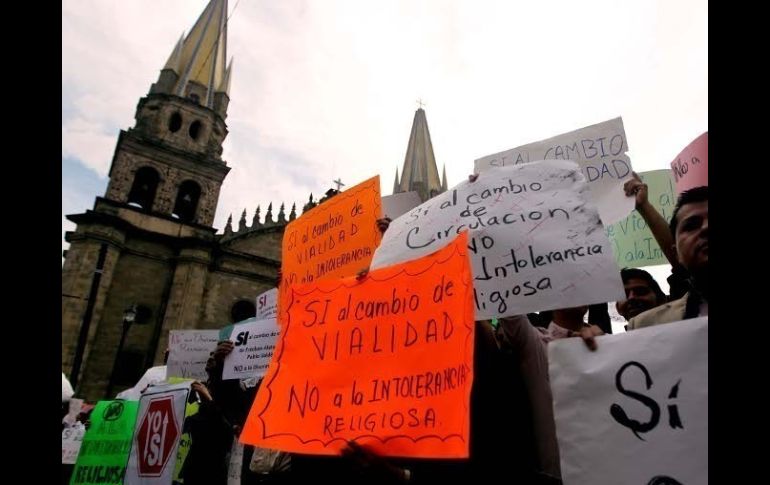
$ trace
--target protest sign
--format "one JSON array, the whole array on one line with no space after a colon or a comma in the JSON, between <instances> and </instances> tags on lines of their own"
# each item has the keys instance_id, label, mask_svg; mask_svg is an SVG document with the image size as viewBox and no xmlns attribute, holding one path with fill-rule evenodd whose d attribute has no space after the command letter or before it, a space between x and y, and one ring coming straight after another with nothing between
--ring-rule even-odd
<instances>
[{"instance_id":1,"label":"protest sign","mask_svg":"<svg viewBox=\"0 0 770 485\"><path fill-rule=\"evenodd\" d=\"M708 482L708 317L646 328L597 338L597 351L591 353L580 339L557 340L548 345L549 371L560 456L562 477L565 484L700 484Z\"/></svg>"},{"instance_id":2,"label":"protest sign","mask_svg":"<svg viewBox=\"0 0 770 485\"><path fill-rule=\"evenodd\" d=\"M169 335L169 356L167 364L167 376L193 379L203 381L208 380L208 375L205 370L207 359L216 347L219 332L215 330L170 330Z\"/></svg>"},{"instance_id":3,"label":"protest sign","mask_svg":"<svg viewBox=\"0 0 770 485\"><path fill-rule=\"evenodd\" d=\"M330 278L352 275L363 269L368 268L372 255L380 240L380 234L375 221L381 217L381 205L378 175L330 198L291 222L286 227L282 244L282 275L283 281L280 289L281 293L291 284L311 282L323 278Z\"/></svg>"},{"instance_id":4,"label":"protest sign","mask_svg":"<svg viewBox=\"0 0 770 485\"><path fill-rule=\"evenodd\" d=\"M131 447L124 484L129 485L166 485L171 483L175 470L178 449L183 430L187 402L191 381L182 383L157 385L149 389L141 396L134 434L131 443Z\"/></svg>"},{"instance_id":5,"label":"protest sign","mask_svg":"<svg viewBox=\"0 0 770 485\"><path fill-rule=\"evenodd\" d=\"M382 237L375 221L381 217L381 205L379 176L376 176L328 199L288 224L285 229L282 244L282 282L279 288L278 303L278 323L282 324L285 317L283 307L289 286L293 284L310 282L323 278L336 278L351 275L369 267L373 253Z\"/></svg>"},{"instance_id":6,"label":"protest sign","mask_svg":"<svg viewBox=\"0 0 770 485\"><path fill-rule=\"evenodd\" d=\"M277 300L278 292L277 288L273 288L259 295L256 300L256 318L259 320L263 320L277 317Z\"/></svg>"},{"instance_id":7,"label":"protest sign","mask_svg":"<svg viewBox=\"0 0 770 485\"><path fill-rule=\"evenodd\" d=\"M126 469L139 403L135 401L114 400L116 401L99 401L90 415L90 426L84 436L70 482L71 485L90 484L122 484Z\"/></svg>"},{"instance_id":8,"label":"protest sign","mask_svg":"<svg viewBox=\"0 0 770 485\"><path fill-rule=\"evenodd\" d=\"M625 298L619 271L597 212L587 199L588 187L574 161L547 160L541 162L493 168L483 172L475 182L466 181L426 202L392 222L374 256L371 267L376 268L419 257L433 251L462 231L469 230L469 246L474 272L474 299L478 319L497 318L531 312L614 301Z\"/></svg>"},{"instance_id":9,"label":"protest sign","mask_svg":"<svg viewBox=\"0 0 770 485\"><path fill-rule=\"evenodd\" d=\"M245 379L253 377L260 377L264 375L272 358L276 342L280 330L274 318L266 320L258 320L241 323L235 326L230 338L234 344L234 350L225 357L223 375L223 380L234 379Z\"/></svg>"},{"instance_id":10,"label":"protest sign","mask_svg":"<svg viewBox=\"0 0 770 485\"><path fill-rule=\"evenodd\" d=\"M705 132L689 144L670 164L673 176L675 181L677 193L699 186L708 186L708 132Z\"/></svg>"},{"instance_id":11,"label":"protest sign","mask_svg":"<svg viewBox=\"0 0 770 485\"><path fill-rule=\"evenodd\" d=\"M475 172L479 173L494 167L523 164L541 160L572 160L578 163L583 174L590 187L590 198L599 211L602 221L606 224L614 223L627 215L633 208L633 201L625 197L623 189L624 182L629 179L632 171L631 161L626 154L628 146L622 119L617 118L498 153L475 160Z\"/></svg>"},{"instance_id":12,"label":"protest sign","mask_svg":"<svg viewBox=\"0 0 770 485\"><path fill-rule=\"evenodd\" d=\"M351 277L292 286L287 320L284 324L274 358L253 405L241 437L243 443L290 452L318 454L338 454L348 439L369 446L382 456L464 458L468 456L469 422L469 399L473 377L474 323L471 276L467 251L467 234L463 233L444 248L423 258L371 272L361 280Z\"/></svg>"},{"instance_id":13,"label":"protest sign","mask_svg":"<svg viewBox=\"0 0 770 485\"><path fill-rule=\"evenodd\" d=\"M619 267L637 267L670 264L643 218L635 209L631 214L621 221L606 227L606 233L611 243L616 262ZM639 173L640 178L648 185L648 199L650 203L663 217L666 221L670 221L676 202L673 178L670 170L664 169Z\"/></svg>"}]
</instances>

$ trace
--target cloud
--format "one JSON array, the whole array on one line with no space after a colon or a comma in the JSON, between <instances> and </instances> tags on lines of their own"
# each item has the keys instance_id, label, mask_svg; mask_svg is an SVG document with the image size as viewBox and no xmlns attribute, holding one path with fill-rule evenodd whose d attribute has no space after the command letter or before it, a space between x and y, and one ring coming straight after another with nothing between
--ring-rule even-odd
<instances>
[{"instance_id":1,"label":"cloud","mask_svg":"<svg viewBox=\"0 0 770 485\"><path fill-rule=\"evenodd\" d=\"M114 148L116 143L116 133L106 133L104 125L78 118L68 121L62 125L62 156L78 159L81 163L101 176L107 176Z\"/></svg>"},{"instance_id":2,"label":"cloud","mask_svg":"<svg viewBox=\"0 0 770 485\"><path fill-rule=\"evenodd\" d=\"M258 203L264 210L269 202L303 204L311 192L320 196L340 176L349 187L379 173L384 194L390 193L395 169L402 166L417 98L423 98L439 171L445 163L450 186L466 178L475 158L623 115L634 167L638 170L664 168L676 152L708 128L707 81L707 3L703 0L680 2L618 2L610 0L534 2L407 0L385 2L288 0L280 2L230 2L228 56L235 57L224 157L232 169L222 187L215 225L221 230L231 211L237 219L245 206L250 219ZM116 0L64 0L62 8L62 151L101 175L107 172L119 130L132 127L136 101L147 93L182 31L191 28L207 1L172 0L120 2Z\"/></svg>"}]
</instances>

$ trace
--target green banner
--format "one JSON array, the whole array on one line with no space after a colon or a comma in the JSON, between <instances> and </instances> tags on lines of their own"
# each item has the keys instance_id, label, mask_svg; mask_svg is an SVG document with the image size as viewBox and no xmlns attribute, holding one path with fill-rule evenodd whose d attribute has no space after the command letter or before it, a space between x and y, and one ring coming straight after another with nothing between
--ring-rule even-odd
<instances>
[{"instance_id":1,"label":"green banner","mask_svg":"<svg viewBox=\"0 0 770 485\"><path fill-rule=\"evenodd\" d=\"M612 246L616 261L619 267L637 267L669 264L646 223L638 211L634 210L627 218L607 227L606 232ZM676 202L676 196L673 178L669 169L664 169L639 173L640 177L648 186L648 199L652 205L666 220L670 221Z\"/></svg>"},{"instance_id":2,"label":"green banner","mask_svg":"<svg viewBox=\"0 0 770 485\"><path fill-rule=\"evenodd\" d=\"M89 484L122 484L129 455L133 433L139 405L139 401L130 401L117 400L98 402L90 415L90 425L84 437L73 473L71 477L70 485Z\"/></svg>"}]
</instances>

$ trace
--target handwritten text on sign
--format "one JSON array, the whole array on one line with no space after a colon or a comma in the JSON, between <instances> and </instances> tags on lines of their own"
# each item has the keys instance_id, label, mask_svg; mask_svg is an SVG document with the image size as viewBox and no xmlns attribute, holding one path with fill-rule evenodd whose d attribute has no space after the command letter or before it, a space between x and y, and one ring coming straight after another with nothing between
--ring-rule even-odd
<instances>
[{"instance_id":1,"label":"handwritten text on sign","mask_svg":"<svg viewBox=\"0 0 770 485\"><path fill-rule=\"evenodd\" d=\"M380 218L381 210L378 175L345 191L320 204L286 226L282 246L282 271L283 283L279 289L283 292L290 284L307 283L323 278L353 275L362 269L368 268L373 252L380 240L380 233L376 226L376 220Z\"/></svg>"},{"instance_id":2,"label":"handwritten text on sign","mask_svg":"<svg viewBox=\"0 0 770 485\"><path fill-rule=\"evenodd\" d=\"M575 162L549 160L541 162L495 168L482 173L474 183L466 181L427 202L392 222L375 254L372 267L380 267L415 258L431 252L462 231L470 230L469 247L473 264L475 305L478 318L496 318L536 311L611 301L624 298L623 288L610 246L596 211L586 200L587 186Z\"/></svg>"},{"instance_id":3,"label":"handwritten text on sign","mask_svg":"<svg viewBox=\"0 0 770 485\"><path fill-rule=\"evenodd\" d=\"M257 303L256 308L256 316L258 320L263 320L272 318L276 318L277 312L277 300L278 290L275 287L259 295L256 300Z\"/></svg>"},{"instance_id":4,"label":"handwritten text on sign","mask_svg":"<svg viewBox=\"0 0 770 485\"><path fill-rule=\"evenodd\" d=\"M554 401L554 410L564 483L693 484L708 483L708 317L660 325L597 339L598 350L591 353L579 339L565 339L550 343L548 347L549 372Z\"/></svg>"},{"instance_id":5,"label":"handwritten text on sign","mask_svg":"<svg viewBox=\"0 0 770 485\"><path fill-rule=\"evenodd\" d=\"M467 236L465 232L445 248L421 259L371 272L361 283L353 277L292 287L287 320L273 360L253 405L241 438L242 442L289 452L320 454L337 454L347 439L371 445L377 453L388 456L463 458L468 456L469 400L472 381L474 325L471 278L467 249Z\"/></svg>"},{"instance_id":6,"label":"handwritten text on sign","mask_svg":"<svg viewBox=\"0 0 770 485\"><path fill-rule=\"evenodd\" d=\"M225 359L223 373L223 379L244 379L264 376L274 352L275 344L279 334L279 328L274 319L261 320L235 325L229 338L234 344L234 349Z\"/></svg>"},{"instance_id":7,"label":"handwritten text on sign","mask_svg":"<svg viewBox=\"0 0 770 485\"><path fill-rule=\"evenodd\" d=\"M155 387L143 394L139 402L139 408L123 485L165 485L171 483L176 467L176 461L183 430L183 422L185 417L186 403L189 395L191 381L176 384L163 384Z\"/></svg>"},{"instance_id":8,"label":"handwritten text on sign","mask_svg":"<svg viewBox=\"0 0 770 485\"><path fill-rule=\"evenodd\" d=\"M139 405L138 401L99 401L94 408L90 416L91 425L84 436L77 458L77 462L70 481L71 485L104 484L122 484L128 458Z\"/></svg>"},{"instance_id":9,"label":"handwritten text on sign","mask_svg":"<svg viewBox=\"0 0 770 485\"><path fill-rule=\"evenodd\" d=\"M207 360L211 352L215 350L218 336L218 330L171 330L169 334L169 357L167 365L167 376L194 379L204 381L208 379L208 375L205 370Z\"/></svg>"},{"instance_id":10,"label":"handwritten text on sign","mask_svg":"<svg viewBox=\"0 0 770 485\"><path fill-rule=\"evenodd\" d=\"M621 221L606 227L606 233L612 245L616 261L619 267L637 267L667 264L669 263L643 218L635 209L631 214ZM663 169L653 171L643 172L639 174L642 179L648 186L648 199L651 204L663 217L668 222L671 218L676 202L673 179L670 170Z\"/></svg>"},{"instance_id":11,"label":"handwritten text on sign","mask_svg":"<svg viewBox=\"0 0 770 485\"><path fill-rule=\"evenodd\" d=\"M708 132L705 132L689 144L670 164L675 181L677 193L699 186L708 186Z\"/></svg>"},{"instance_id":12,"label":"handwritten text on sign","mask_svg":"<svg viewBox=\"0 0 770 485\"><path fill-rule=\"evenodd\" d=\"M633 208L633 201L625 197L622 188L625 181L629 179L632 169L630 160L625 153L628 149L622 118L620 117L544 140L480 158L475 161L476 174L494 167L523 164L539 160L572 160L578 163L585 178L591 186L590 198L599 211L602 220L606 225L615 222L626 216Z\"/></svg>"}]
</instances>

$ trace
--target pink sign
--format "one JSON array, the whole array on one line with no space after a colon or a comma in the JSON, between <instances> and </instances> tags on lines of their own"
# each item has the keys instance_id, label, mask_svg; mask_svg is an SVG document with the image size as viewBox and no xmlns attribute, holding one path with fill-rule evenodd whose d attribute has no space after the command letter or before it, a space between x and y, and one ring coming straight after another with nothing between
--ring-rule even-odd
<instances>
[{"instance_id":1,"label":"pink sign","mask_svg":"<svg viewBox=\"0 0 770 485\"><path fill-rule=\"evenodd\" d=\"M705 132L689 144L671 163L671 167L674 177L677 193L699 186L708 186L708 132Z\"/></svg>"}]
</instances>

